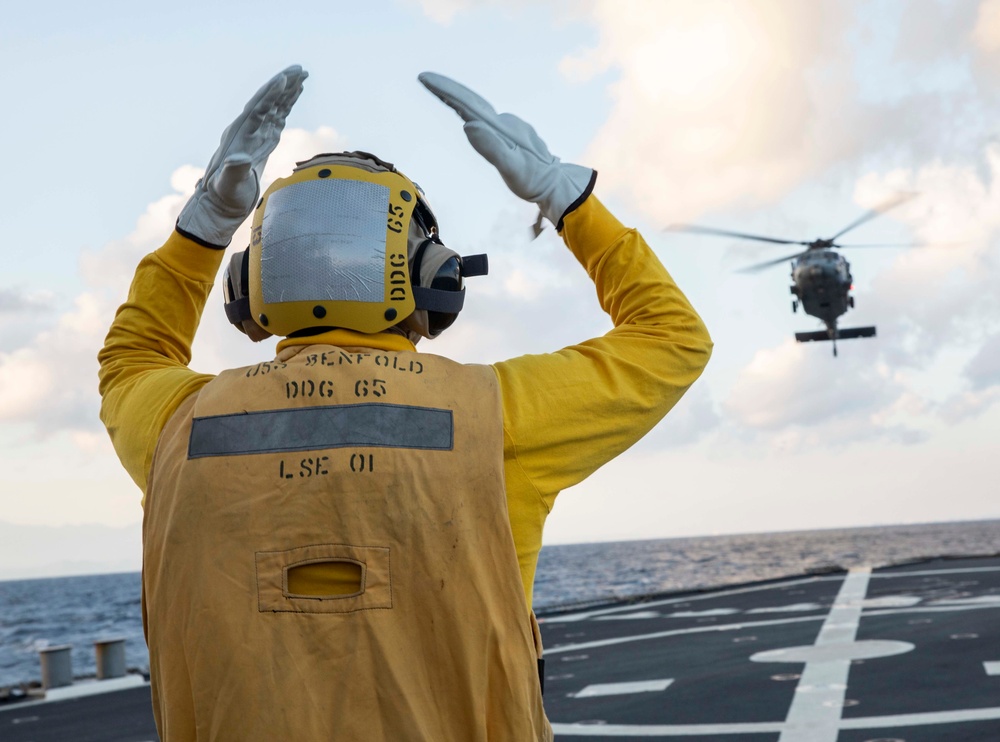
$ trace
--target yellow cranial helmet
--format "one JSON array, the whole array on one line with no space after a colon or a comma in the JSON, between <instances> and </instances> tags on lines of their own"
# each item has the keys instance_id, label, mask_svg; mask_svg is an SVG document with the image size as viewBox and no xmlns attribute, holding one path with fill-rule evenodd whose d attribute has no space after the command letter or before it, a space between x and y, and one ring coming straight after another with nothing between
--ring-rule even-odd
<instances>
[{"instance_id":1,"label":"yellow cranial helmet","mask_svg":"<svg viewBox=\"0 0 1000 742\"><path fill-rule=\"evenodd\" d=\"M255 341L274 335L310 334L334 327L375 334L397 325L410 336L434 337L455 319L465 299L462 277L486 273L485 256L460 257L441 243L435 218L420 188L390 164L364 152L319 155L298 165L292 175L271 184L254 211L250 248L233 256L224 279L226 311L230 321Z\"/></svg>"}]
</instances>

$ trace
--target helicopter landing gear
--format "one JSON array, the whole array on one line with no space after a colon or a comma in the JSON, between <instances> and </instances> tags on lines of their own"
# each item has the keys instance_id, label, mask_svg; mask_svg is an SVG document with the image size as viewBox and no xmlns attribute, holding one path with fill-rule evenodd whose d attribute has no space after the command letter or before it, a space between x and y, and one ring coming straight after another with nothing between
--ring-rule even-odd
<instances>
[{"instance_id":1,"label":"helicopter landing gear","mask_svg":"<svg viewBox=\"0 0 1000 742\"><path fill-rule=\"evenodd\" d=\"M848 303L851 308L854 308L855 304L855 301L853 296L849 296L851 297L848 297Z\"/></svg>"},{"instance_id":2,"label":"helicopter landing gear","mask_svg":"<svg viewBox=\"0 0 1000 742\"><path fill-rule=\"evenodd\" d=\"M798 304L797 300L793 300L791 304L792 304L792 309L793 313L797 313Z\"/></svg>"}]
</instances>

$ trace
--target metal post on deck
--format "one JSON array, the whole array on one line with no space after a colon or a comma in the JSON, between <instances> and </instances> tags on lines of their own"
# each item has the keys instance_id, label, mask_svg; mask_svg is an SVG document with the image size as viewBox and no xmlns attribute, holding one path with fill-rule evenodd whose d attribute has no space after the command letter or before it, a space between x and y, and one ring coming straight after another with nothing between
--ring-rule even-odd
<instances>
[{"instance_id":1,"label":"metal post on deck","mask_svg":"<svg viewBox=\"0 0 1000 742\"><path fill-rule=\"evenodd\" d=\"M71 685L73 681L71 651L73 646L68 644L48 647L39 650L41 664L42 686L45 690Z\"/></svg>"},{"instance_id":2,"label":"metal post on deck","mask_svg":"<svg viewBox=\"0 0 1000 742\"><path fill-rule=\"evenodd\" d=\"M124 637L100 640L94 642L96 657L96 676L98 680L102 680L122 677L126 674L125 641Z\"/></svg>"}]
</instances>

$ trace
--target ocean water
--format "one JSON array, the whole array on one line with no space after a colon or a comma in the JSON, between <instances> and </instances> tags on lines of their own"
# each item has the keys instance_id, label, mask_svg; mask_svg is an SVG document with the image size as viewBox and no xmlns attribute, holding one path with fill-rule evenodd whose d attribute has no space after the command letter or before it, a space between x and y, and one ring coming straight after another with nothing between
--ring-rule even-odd
<instances>
[{"instance_id":1,"label":"ocean water","mask_svg":"<svg viewBox=\"0 0 1000 742\"><path fill-rule=\"evenodd\" d=\"M149 664L142 627L140 596L141 584L140 573L128 573L10 581L0 582L0 688L40 680L41 670L38 649L67 644L72 645L72 667L75 676L94 676L96 672L95 640L125 638L126 667L148 670Z\"/></svg>"},{"instance_id":2,"label":"ocean water","mask_svg":"<svg viewBox=\"0 0 1000 742\"><path fill-rule=\"evenodd\" d=\"M594 601L606 601L642 595L707 588L792 576L834 567L883 566L934 557L1000 555L1000 520L700 537L607 543L547 546L541 551L535 586L535 612L562 605Z\"/></svg>"},{"instance_id":3,"label":"ocean water","mask_svg":"<svg viewBox=\"0 0 1000 742\"><path fill-rule=\"evenodd\" d=\"M864 565L881 566L937 556L971 556L1000 554L1000 521L971 522L721 536L550 546L542 548L535 584L535 608L540 613L558 606L606 601L649 594L707 588L801 574L811 570ZM95 675L94 641L112 638L126 639L126 666L148 672L148 658L142 633L139 573L113 574L0 582L0 688L41 680L39 648L71 643L73 672L78 678Z\"/></svg>"}]
</instances>

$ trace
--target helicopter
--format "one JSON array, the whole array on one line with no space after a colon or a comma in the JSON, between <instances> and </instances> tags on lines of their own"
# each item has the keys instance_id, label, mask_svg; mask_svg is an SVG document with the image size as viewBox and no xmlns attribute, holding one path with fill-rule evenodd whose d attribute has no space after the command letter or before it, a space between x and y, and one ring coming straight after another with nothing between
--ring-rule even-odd
<instances>
[{"instance_id":1,"label":"helicopter","mask_svg":"<svg viewBox=\"0 0 1000 742\"><path fill-rule=\"evenodd\" d=\"M789 240L689 224L677 224L667 227L667 231L676 231L733 237L773 243L805 246L806 250L742 268L739 272L753 273L792 260L790 293L795 297L792 301L792 312L797 312L800 306L805 314L816 317L826 325L826 330L794 333L797 342L832 341L833 357L837 356L837 340L872 337L876 335L876 326L845 328L838 327L838 318L856 305L850 293L854 286L849 263L835 248L850 247L901 247L914 245L873 244L840 244L836 241L846 233L914 197L916 193L901 193L870 210L829 238L820 238L810 241Z\"/></svg>"}]
</instances>

